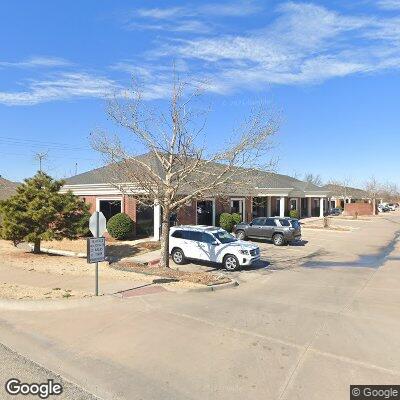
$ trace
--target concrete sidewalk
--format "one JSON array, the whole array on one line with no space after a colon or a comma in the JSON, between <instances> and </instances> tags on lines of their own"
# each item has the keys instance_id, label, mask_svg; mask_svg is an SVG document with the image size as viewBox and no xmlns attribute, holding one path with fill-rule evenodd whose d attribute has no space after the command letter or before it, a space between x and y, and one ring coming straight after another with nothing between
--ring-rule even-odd
<instances>
[{"instance_id":1,"label":"concrete sidewalk","mask_svg":"<svg viewBox=\"0 0 400 400\"><path fill-rule=\"evenodd\" d=\"M317 268L297 268L275 271L233 289L212 293L154 294L126 299L104 298L100 305L94 302L80 308L37 312L2 310L0 322L0 341L24 355L57 372L104 399L186 400L190 399L237 400L248 399L277 400L348 400L350 384L397 384L400 380L400 296L398 289L400 282L400 243L397 239L380 268L324 266L322 261ZM365 236L375 234L376 249L384 248L400 229L400 217L391 221L366 224ZM359 236L357 246L344 240L337 242L338 252L342 251L352 259L371 253L369 245L362 252L362 241ZM376 232L385 232L384 241Z\"/></svg>"}]
</instances>

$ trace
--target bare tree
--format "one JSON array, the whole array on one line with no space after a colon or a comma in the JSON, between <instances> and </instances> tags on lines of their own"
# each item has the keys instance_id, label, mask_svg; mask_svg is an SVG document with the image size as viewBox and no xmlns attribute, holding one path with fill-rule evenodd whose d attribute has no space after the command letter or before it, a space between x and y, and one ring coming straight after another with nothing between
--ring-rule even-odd
<instances>
[{"instance_id":1,"label":"bare tree","mask_svg":"<svg viewBox=\"0 0 400 400\"><path fill-rule=\"evenodd\" d=\"M317 186L322 186L323 184L321 176L319 174L307 173L304 176L304 181L311 183Z\"/></svg>"},{"instance_id":2,"label":"bare tree","mask_svg":"<svg viewBox=\"0 0 400 400\"><path fill-rule=\"evenodd\" d=\"M194 88L175 76L171 89L171 95L166 109L152 110L143 99L141 90L134 89L123 99L113 99L108 106L108 115L117 125L126 129L129 133L128 140L123 141L120 137L97 131L92 134L92 146L103 154L113 167L113 171L108 180L124 193L135 197L141 204L152 205L157 204L161 206L162 212L161 257L160 266L169 267L169 239L170 215L193 200L210 196L225 196L240 191L243 195L250 187L250 183L255 181L260 170L270 170L272 161L267 158L271 145L270 137L278 130L278 119L266 111L263 105L256 109L235 129L229 139L220 140L218 145L209 143L212 138L205 133L206 114L202 108L196 109L196 105L204 91L204 85Z\"/></svg>"},{"instance_id":3,"label":"bare tree","mask_svg":"<svg viewBox=\"0 0 400 400\"><path fill-rule=\"evenodd\" d=\"M346 198L348 198L350 194L351 190L349 185L350 183L350 179L348 178L347 178L340 179L332 179L327 183L333 187L332 193L336 196L334 197L343 198L344 204L346 204Z\"/></svg>"},{"instance_id":4,"label":"bare tree","mask_svg":"<svg viewBox=\"0 0 400 400\"><path fill-rule=\"evenodd\" d=\"M369 198L372 200L373 210L373 215L376 215L376 200L382 197L382 187L380 183L376 180L374 176L371 176L368 181L366 181L364 185L364 189L367 193Z\"/></svg>"},{"instance_id":5,"label":"bare tree","mask_svg":"<svg viewBox=\"0 0 400 400\"><path fill-rule=\"evenodd\" d=\"M380 190L381 198L388 202L392 202L397 201L397 200L399 196L399 191L397 185L389 182L385 183L380 186Z\"/></svg>"}]
</instances>

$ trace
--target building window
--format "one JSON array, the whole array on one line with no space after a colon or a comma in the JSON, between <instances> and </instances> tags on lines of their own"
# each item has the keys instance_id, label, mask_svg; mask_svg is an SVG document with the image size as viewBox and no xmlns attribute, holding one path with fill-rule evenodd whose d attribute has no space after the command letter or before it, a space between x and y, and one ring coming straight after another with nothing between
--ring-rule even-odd
<instances>
[{"instance_id":1,"label":"building window","mask_svg":"<svg viewBox=\"0 0 400 400\"><path fill-rule=\"evenodd\" d=\"M154 232L154 207L141 204L137 206L136 213L136 230L137 234L142 235L149 236L153 236Z\"/></svg>"},{"instance_id":2,"label":"building window","mask_svg":"<svg viewBox=\"0 0 400 400\"><path fill-rule=\"evenodd\" d=\"M236 213L240 215L241 216L241 220L244 221L245 219L245 200L243 199L231 199L231 213Z\"/></svg>"},{"instance_id":3,"label":"building window","mask_svg":"<svg viewBox=\"0 0 400 400\"><path fill-rule=\"evenodd\" d=\"M107 221L113 216L117 214L122 212L122 201L120 200L100 200L102 199L98 200L99 204L99 208L98 206L99 211L103 213Z\"/></svg>"},{"instance_id":4,"label":"building window","mask_svg":"<svg viewBox=\"0 0 400 400\"><path fill-rule=\"evenodd\" d=\"M290 199L290 210L297 210L297 199Z\"/></svg>"},{"instance_id":5,"label":"building window","mask_svg":"<svg viewBox=\"0 0 400 400\"><path fill-rule=\"evenodd\" d=\"M267 206L268 198L266 197L254 197L253 200L253 204L252 208L253 212L253 217L267 217L267 212L268 204Z\"/></svg>"}]
</instances>

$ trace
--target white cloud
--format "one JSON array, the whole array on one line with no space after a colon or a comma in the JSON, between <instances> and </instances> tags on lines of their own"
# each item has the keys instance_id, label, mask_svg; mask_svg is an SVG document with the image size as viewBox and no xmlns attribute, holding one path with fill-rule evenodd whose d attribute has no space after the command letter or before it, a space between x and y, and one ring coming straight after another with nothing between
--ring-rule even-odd
<instances>
[{"instance_id":1,"label":"white cloud","mask_svg":"<svg viewBox=\"0 0 400 400\"><path fill-rule=\"evenodd\" d=\"M63 67L73 65L70 62L62 58L55 57L35 56L37 57L32 57L25 60L12 62L8 61L0 61L0 67L10 67L25 68L48 67Z\"/></svg>"},{"instance_id":2,"label":"white cloud","mask_svg":"<svg viewBox=\"0 0 400 400\"><path fill-rule=\"evenodd\" d=\"M261 9L254 1L248 0L248 1L220 3L206 3L201 5L189 4L184 7L150 8L143 8L136 11L133 15L133 21L131 18L125 25L126 28L132 30L136 29L145 30L159 30L175 32L191 32L204 34L213 30L214 26L214 22L210 21L210 18L216 19L222 17L243 17L253 14Z\"/></svg>"},{"instance_id":3,"label":"white cloud","mask_svg":"<svg viewBox=\"0 0 400 400\"><path fill-rule=\"evenodd\" d=\"M273 22L259 30L237 35L216 35L212 37L196 37L192 39L174 40L151 53L156 57L182 58L187 61L190 67L209 72L218 84L219 91L224 91L249 86L262 89L264 84L303 84L320 82L327 79L359 73L370 73L387 68L400 68L398 61L400 57L400 22L398 18L379 18L375 16L364 16L344 15L321 6L308 3L286 2L278 8L278 16Z\"/></svg>"},{"instance_id":4,"label":"white cloud","mask_svg":"<svg viewBox=\"0 0 400 400\"><path fill-rule=\"evenodd\" d=\"M400 10L400 0L379 0L377 3L378 6L384 9L391 10Z\"/></svg>"},{"instance_id":5,"label":"white cloud","mask_svg":"<svg viewBox=\"0 0 400 400\"><path fill-rule=\"evenodd\" d=\"M156 8L138 9L137 14L138 16L143 17L162 20L174 18L192 17L201 16L213 16L228 17L245 16L253 14L262 8L252 1L242 1L240 2L228 2L224 3L220 2L212 3L205 3L201 5L189 4L184 7Z\"/></svg>"},{"instance_id":6,"label":"white cloud","mask_svg":"<svg viewBox=\"0 0 400 400\"><path fill-rule=\"evenodd\" d=\"M104 77L98 76L93 76L86 73L62 73L50 79L44 80L37 80L31 81L28 85L27 90L23 91L4 91L0 92L0 103L7 105L33 105L45 102L57 100L68 100L74 98L105 98L124 89L114 81Z\"/></svg>"},{"instance_id":7,"label":"white cloud","mask_svg":"<svg viewBox=\"0 0 400 400\"><path fill-rule=\"evenodd\" d=\"M210 31L210 25L198 20L190 19L192 20L183 20L178 22L163 22L151 23L131 22L126 25L126 29L133 30L151 30L158 31L181 32L185 32L206 33Z\"/></svg>"},{"instance_id":8,"label":"white cloud","mask_svg":"<svg viewBox=\"0 0 400 400\"><path fill-rule=\"evenodd\" d=\"M170 92L173 73L172 62L175 61L175 70L190 81L207 81L211 91L224 94L240 89L262 90L272 84L286 85L305 84L315 84L332 78L360 74L371 74L379 71L400 69L400 16L384 13L378 15L354 14L343 14L312 3L297 3L290 1L279 5L262 27L256 30L247 31L238 23L235 34L213 33L208 29L212 15L222 14L226 16L247 15L253 13L256 7L254 2L230 3L209 3L193 7L153 8L138 10L141 20L134 22L144 30L149 23L154 29L175 31L170 37L163 35L162 41L134 59L121 60L108 67L109 74L126 73L137 77L146 99L159 99L167 97ZM114 92L119 96L126 94L125 88L114 79L79 72L63 73L26 82L23 91L0 91L0 103L11 105L25 105L54 100L90 97L103 98ZM16 63L0 62L0 66L42 67L61 66L65 60L48 57L37 57Z\"/></svg>"}]
</instances>

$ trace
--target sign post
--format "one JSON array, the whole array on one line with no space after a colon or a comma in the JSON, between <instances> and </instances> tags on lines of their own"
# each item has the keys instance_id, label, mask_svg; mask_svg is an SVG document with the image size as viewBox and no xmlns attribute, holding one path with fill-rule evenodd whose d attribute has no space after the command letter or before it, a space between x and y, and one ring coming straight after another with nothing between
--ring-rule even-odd
<instances>
[{"instance_id":1,"label":"sign post","mask_svg":"<svg viewBox=\"0 0 400 400\"><path fill-rule=\"evenodd\" d=\"M105 260L105 238L101 235L103 235L106 229L106 220L102 212L95 211L90 218L89 223L89 228L94 237L87 239L87 263L95 263L95 295L98 296L99 288L98 263Z\"/></svg>"}]
</instances>

